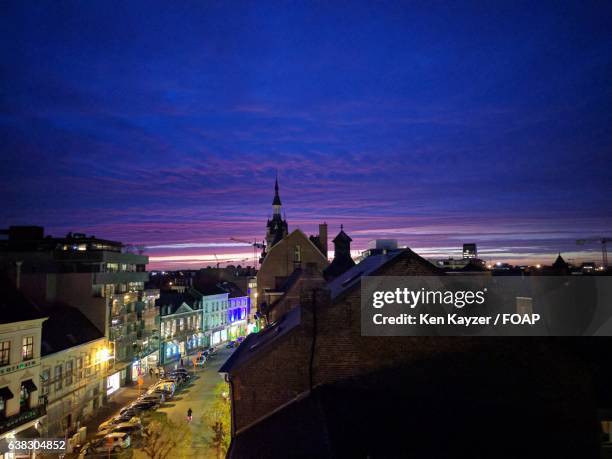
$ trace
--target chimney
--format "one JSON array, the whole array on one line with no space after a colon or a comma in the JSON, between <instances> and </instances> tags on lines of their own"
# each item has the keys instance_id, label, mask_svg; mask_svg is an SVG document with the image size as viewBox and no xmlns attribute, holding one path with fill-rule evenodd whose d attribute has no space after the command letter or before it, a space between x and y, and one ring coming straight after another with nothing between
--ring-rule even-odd
<instances>
[{"instance_id":1,"label":"chimney","mask_svg":"<svg viewBox=\"0 0 612 459\"><path fill-rule=\"evenodd\" d=\"M16 271L15 286L18 291L20 289L21 277L21 269L23 262L24 261L17 261L15 262L16 266Z\"/></svg>"},{"instance_id":2,"label":"chimney","mask_svg":"<svg viewBox=\"0 0 612 459\"><path fill-rule=\"evenodd\" d=\"M319 238L322 251L322 252L327 259L328 255L328 240L327 229L327 225L324 221L324 223L319 225Z\"/></svg>"}]
</instances>

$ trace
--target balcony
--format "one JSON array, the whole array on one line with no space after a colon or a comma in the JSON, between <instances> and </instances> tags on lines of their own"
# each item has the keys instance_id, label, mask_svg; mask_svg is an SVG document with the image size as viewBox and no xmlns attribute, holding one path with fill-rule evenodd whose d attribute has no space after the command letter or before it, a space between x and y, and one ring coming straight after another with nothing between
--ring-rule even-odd
<instances>
[{"instance_id":1,"label":"balcony","mask_svg":"<svg viewBox=\"0 0 612 459\"><path fill-rule=\"evenodd\" d=\"M8 417L4 419L0 420L0 434L4 434L6 432L14 429L22 425L35 420L45 415L46 411L44 405L38 405L38 406L17 414Z\"/></svg>"},{"instance_id":2,"label":"balcony","mask_svg":"<svg viewBox=\"0 0 612 459\"><path fill-rule=\"evenodd\" d=\"M130 282L144 282L148 281L149 277L149 272L100 272L98 273L94 273L94 284L114 284Z\"/></svg>"}]
</instances>

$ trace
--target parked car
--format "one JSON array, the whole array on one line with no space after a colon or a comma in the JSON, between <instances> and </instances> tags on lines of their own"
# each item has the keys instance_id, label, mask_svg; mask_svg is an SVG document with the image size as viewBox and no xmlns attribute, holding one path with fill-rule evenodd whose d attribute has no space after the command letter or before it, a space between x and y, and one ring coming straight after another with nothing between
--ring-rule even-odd
<instances>
[{"instance_id":1,"label":"parked car","mask_svg":"<svg viewBox=\"0 0 612 459\"><path fill-rule=\"evenodd\" d=\"M125 407L120 410L120 415L125 416L132 417L136 417L142 410L135 408L131 405Z\"/></svg>"},{"instance_id":2,"label":"parked car","mask_svg":"<svg viewBox=\"0 0 612 459\"><path fill-rule=\"evenodd\" d=\"M192 377L191 376L187 370L183 369L178 369L171 372L170 373L170 377L178 377L183 380L188 380Z\"/></svg>"},{"instance_id":3,"label":"parked car","mask_svg":"<svg viewBox=\"0 0 612 459\"><path fill-rule=\"evenodd\" d=\"M176 389L176 385L174 381L159 381L156 385L149 389L151 391L157 391L155 392L163 391L166 395L170 394L171 397L174 393Z\"/></svg>"},{"instance_id":4,"label":"parked car","mask_svg":"<svg viewBox=\"0 0 612 459\"><path fill-rule=\"evenodd\" d=\"M87 455L113 452L117 453L124 449L130 448L131 443L131 439L129 434L122 432L118 432L116 433L111 433L84 445L80 452L79 457L83 457Z\"/></svg>"},{"instance_id":5,"label":"parked car","mask_svg":"<svg viewBox=\"0 0 612 459\"><path fill-rule=\"evenodd\" d=\"M161 403L165 402L165 397L163 392L148 392L138 397L138 400L151 400L161 404Z\"/></svg>"},{"instance_id":6,"label":"parked car","mask_svg":"<svg viewBox=\"0 0 612 459\"><path fill-rule=\"evenodd\" d=\"M152 393L161 393L165 396L164 397L166 400L173 397L175 388L175 385L171 383L163 383L158 385L148 390Z\"/></svg>"},{"instance_id":7,"label":"parked car","mask_svg":"<svg viewBox=\"0 0 612 459\"><path fill-rule=\"evenodd\" d=\"M115 425L126 423L137 424L141 423L140 417L134 417L122 415L118 415L100 424L97 431L102 431L107 429Z\"/></svg>"},{"instance_id":8,"label":"parked car","mask_svg":"<svg viewBox=\"0 0 612 459\"><path fill-rule=\"evenodd\" d=\"M111 433L117 433L115 432L126 433L131 436L138 435L142 435L142 425L139 423L123 423L117 424L112 426L106 430L100 431L98 435L103 436L107 435Z\"/></svg>"},{"instance_id":9,"label":"parked car","mask_svg":"<svg viewBox=\"0 0 612 459\"><path fill-rule=\"evenodd\" d=\"M168 384L172 384L175 388L179 386L184 382L182 378L181 379L178 375L175 375L171 376L167 376L160 381L162 383Z\"/></svg>"},{"instance_id":10,"label":"parked car","mask_svg":"<svg viewBox=\"0 0 612 459\"><path fill-rule=\"evenodd\" d=\"M135 408L142 411L153 410L157 410L155 409L159 408L159 404L157 401L147 400L143 400L141 401L137 400L130 405L130 407Z\"/></svg>"},{"instance_id":11,"label":"parked car","mask_svg":"<svg viewBox=\"0 0 612 459\"><path fill-rule=\"evenodd\" d=\"M226 348L230 349L236 347L236 342L234 341L230 341L226 346Z\"/></svg>"}]
</instances>

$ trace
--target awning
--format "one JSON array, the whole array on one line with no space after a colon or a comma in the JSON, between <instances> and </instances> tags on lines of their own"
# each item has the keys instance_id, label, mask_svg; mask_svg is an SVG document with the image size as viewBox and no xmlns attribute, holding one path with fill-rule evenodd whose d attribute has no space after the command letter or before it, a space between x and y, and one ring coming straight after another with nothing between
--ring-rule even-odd
<instances>
[{"instance_id":1,"label":"awning","mask_svg":"<svg viewBox=\"0 0 612 459\"><path fill-rule=\"evenodd\" d=\"M40 432L33 426L30 427L22 431L17 433L15 436L17 439L22 440L37 438L40 438Z\"/></svg>"},{"instance_id":2,"label":"awning","mask_svg":"<svg viewBox=\"0 0 612 459\"><path fill-rule=\"evenodd\" d=\"M0 398L2 398L4 400L8 400L13 398L14 396L10 389L7 387L5 387L0 389Z\"/></svg>"},{"instance_id":3,"label":"awning","mask_svg":"<svg viewBox=\"0 0 612 459\"><path fill-rule=\"evenodd\" d=\"M21 386L26 388L28 392L38 391L36 390L38 390L36 385L35 385L31 379L27 380L26 380L21 383Z\"/></svg>"}]
</instances>

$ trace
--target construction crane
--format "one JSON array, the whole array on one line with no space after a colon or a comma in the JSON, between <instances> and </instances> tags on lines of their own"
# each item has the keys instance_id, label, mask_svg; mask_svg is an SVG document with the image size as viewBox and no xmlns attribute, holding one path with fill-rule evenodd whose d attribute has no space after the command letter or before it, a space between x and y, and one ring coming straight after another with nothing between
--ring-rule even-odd
<instances>
[{"instance_id":1,"label":"construction crane","mask_svg":"<svg viewBox=\"0 0 612 459\"><path fill-rule=\"evenodd\" d=\"M265 250L265 243L259 243L255 240L252 242L232 237L229 239L236 242L239 242L250 245L253 247L253 258L254 268L257 268L257 259L258 261L257 253L257 249L260 249Z\"/></svg>"},{"instance_id":2,"label":"construction crane","mask_svg":"<svg viewBox=\"0 0 612 459\"><path fill-rule=\"evenodd\" d=\"M582 239L575 241L579 245L583 245L591 243L597 243L601 244L602 250L602 263L605 270L608 266L607 245L608 242L612 242L612 238L604 237L598 238Z\"/></svg>"},{"instance_id":3,"label":"construction crane","mask_svg":"<svg viewBox=\"0 0 612 459\"><path fill-rule=\"evenodd\" d=\"M216 268L219 269L221 263L242 262L250 260L248 258L240 259L241 260L235 259L227 259L219 260L219 259L216 254L213 254L214 258L215 256L216 264Z\"/></svg>"}]
</instances>

